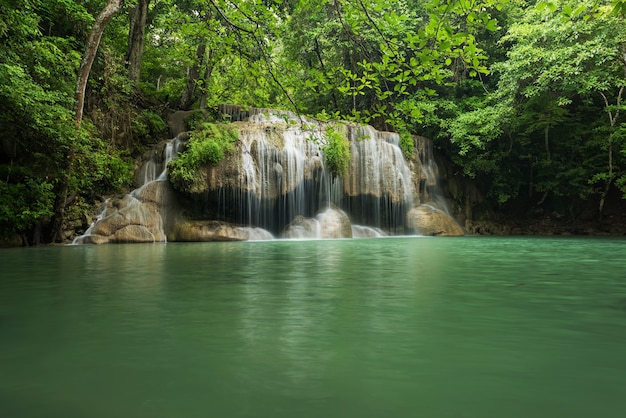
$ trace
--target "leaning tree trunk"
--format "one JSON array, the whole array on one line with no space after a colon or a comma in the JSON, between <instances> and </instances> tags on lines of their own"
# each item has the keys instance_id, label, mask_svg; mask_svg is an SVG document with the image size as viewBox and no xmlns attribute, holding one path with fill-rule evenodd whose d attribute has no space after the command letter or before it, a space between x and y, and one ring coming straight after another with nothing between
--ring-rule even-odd
<instances>
[{"instance_id":1,"label":"leaning tree trunk","mask_svg":"<svg viewBox=\"0 0 626 418\"><path fill-rule=\"evenodd\" d=\"M81 64L79 70L75 94L76 100L76 109L75 120L79 128L82 121L83 115L86 87L91 68L97 52L103 32L106 27L112 18L120 11L124 4L124 0L108 0L107 4L102 10L97 17L90 32Z\"/></svg>"},{"instance_id":2,"label":"leaning tree trunk","mask_svg":"<svg viewBox=\"0 0 626 418\"><path fill-rule=\"evenodd\" d=\"M146 23L147 17L149 0L138 0L136 7L129 9L129 16L130 24L128 49L126 59L128 63L128 72L129 78L136 87L139 84L142 62Z\"/></svg>"},{"instance_id":3,"label":"leaning tree trunk","mask_svg":"<svg viewBox=\"0 0 626 418\"><path fill-rule=\"evenodd\" d=\"M200 99L200 108L203 112L207 108L208 98L208 94L209 90L208 85L215 65L214 60L214 50L211 49L208 54L207 62L202 85L202 91Z\"/></svg>"},{"instance_id":4,"label":"leaning tree trunk","mask_svg":"<svg viewBox=\"0 0 626 418\"><path fill-rule=\"evenodd\" d=\"M76 127L78 131L82 122L84 107L86 86L93 62L97 52L103 32L110 20L117 14L124 4L124 0L108 0L108 4L104 7L96 18L87 40L86 47L81 63L78 74L75 95L76 102L75 117ZM59 184L59 188L55 203L55 212L52 224L52 228L51 241L62 241L62 230L66 207L69 185L73 169L73 164L75 156L75 145L71 143L66 151L64 174Z\"/></svg>"}]
</instances>

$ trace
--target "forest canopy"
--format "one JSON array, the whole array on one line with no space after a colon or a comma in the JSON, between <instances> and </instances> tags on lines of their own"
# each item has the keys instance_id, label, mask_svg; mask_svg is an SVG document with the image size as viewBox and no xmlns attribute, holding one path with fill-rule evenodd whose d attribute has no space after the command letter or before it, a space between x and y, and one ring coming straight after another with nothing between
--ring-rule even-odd
<instances>
[{"instance_id":1,"label":"forest canopy","mask_svg":"<svg viewBox=\"0 0 626 418\"><path fill-rule=\"evenodd\" d=\"M97 196L120 192L131 185L135 158L168 133L166 119L175 110L198 110L208 120L219 104L281 108L323 119L346 119L403 134L418 134L432 138L438 150L456 165L459 174L472 179L496 207L548 205L559 210L568 208L581 199L595 202L600 217L608 194L617 189L626 195L626 129L623 99L626 82L626 1L414 0L219 0L0 0L0 121L4 131L0 143L0 235L20 235L27 244L65 240L62 232L72 222L83 222Z\"/></svg>"}]
</instances>

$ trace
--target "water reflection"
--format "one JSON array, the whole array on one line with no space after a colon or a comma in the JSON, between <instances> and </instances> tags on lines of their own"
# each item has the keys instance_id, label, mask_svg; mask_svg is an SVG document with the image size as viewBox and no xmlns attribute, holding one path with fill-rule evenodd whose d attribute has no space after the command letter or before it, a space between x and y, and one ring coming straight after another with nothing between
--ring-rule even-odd
<instances>
[{"instance_id":1,"label":"water reflection","mask_svg":"<svg viewBox=\"0 0 626 418\"><path fill-rule=\"evenodd\" d=\"M405 416L556 417L621 416L626 390L626 312L614 307L626 298L624 240L580 239L470 238L396 238L353 240L47 248L0 252L0 261L5 267L0 284L0 416L130 416L137 417L270 416Z\"/></svg>"}]
</instances>

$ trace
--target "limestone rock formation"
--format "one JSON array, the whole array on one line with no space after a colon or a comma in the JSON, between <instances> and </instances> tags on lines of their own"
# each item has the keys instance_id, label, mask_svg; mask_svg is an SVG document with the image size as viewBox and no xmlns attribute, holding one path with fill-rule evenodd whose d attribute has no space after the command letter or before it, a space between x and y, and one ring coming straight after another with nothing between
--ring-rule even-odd
<instances>
[{"instance_id":1,"label":"limestone rock formation","mask_svg":"<svg viewBox=\"0 0 626 418\"><path fill-rule=\"evenodd\" d=\"M215 165L205 164L196 170L193 185L175 191L167 179L166 170L169 161L185 148L189 135L184 133L146 153L134 181L142 186L125 197L110 200L100 219L77 243L188 241L238 241L254 239L271 239L273 233L288 238L341 238L382 236L388 234L463 235L463 230L447 213L444 200L439 199L437 166L432 155L432 143L424 138L414 137L415 148L412 158L406 159L402 153L399 134L378 131L371 127L346 123L326 124L291 114L252 108L243 113L235 107L227 114L237 121L232 124L239 134L233 150ZM351 157L347 173L339 178L325 167L325 154L330 140L339 133L349 139ZM169 122L176 134L182 129L188 114L180 114Z\"/></svg>"},{"instance_id":2,"label":"limestone rock formation","mask_svg":"<svg viewBox=\"0 0 626 418\"><path fill-rule=\"evenodd\" d=\"M352 227L348 215L343 211L335 207L331 207L318 214L317 217L321 227L321 238L352 238Z\"/></svg>"},{"instance_id":3,"label":"limestone rock formation","mask_svg":"<svg viewBox=\"0 0 626 418\"><path fill-rule=\"evenodd\" d=\"M157 242L165 241L166 237L162 228L162 220L158 208L155 204L144 204L132 196L127 196L120 199L114 199L109 201L102 220L96 223L90 232L80 243L102 244L107 243L134 243Z\"/></svg>"},{"instance_id":4,"label":"limestone rock formation","mask_svg":"<svg viewBox=\"0 0 626 418\"><path fill-rule=\"evenodd\" d=\"M170 241L206 242L207 241L244 241L248 239L247 235L242 231L227 224L215 221L187 221L178 224L174 227L169 237Z\"/></svg>"},{"instance_id":5,"label":"limestone rock formation","mask_svg":"<svg viewBox=\"0 0 626 418\"><path fill-rule=\"evenodd\" d=\"M183 221L174 226L168 237L170 241L187 242L235 241L260 240L272 239L272 235L258 228L243 227L223 222L213 221Z\"/></svg>"},{"instance_id":6,"label":"limestone rock formation","mask_svg":"<svg viewBox=\"0 0 626 418\"><path fill-rule=\"evenodd\" d=\"M167 240L166 231L175 220L177 211L175 205L170 184L166 181L153 181L125 196L109 199L106 203L98 221L81 237L77 238L74 243L78 244L83 243L101 244L110 243L132 243L163 242Z\"/></svg>"},{"instance_id":7,"label":"limestone rock formation","mask_svg":"<svg viewBox=\"0 0 626 418\"><path fill-rule=\"evenodd\" d=\"M409 228L419 235L436 236L460 236L464 235L464 231L456 222L453 218L441 210L429 205L420 205L410 210L407 214L407 224Z\"/></svg>"}]
</instances>

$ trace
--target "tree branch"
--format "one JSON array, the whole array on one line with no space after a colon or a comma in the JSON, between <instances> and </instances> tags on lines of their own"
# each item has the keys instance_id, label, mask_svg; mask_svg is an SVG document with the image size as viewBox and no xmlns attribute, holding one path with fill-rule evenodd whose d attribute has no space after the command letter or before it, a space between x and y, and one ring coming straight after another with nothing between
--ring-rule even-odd
<instances>
[{"instance_id":1,"label":"tree branch","mask_svg":"<svg viewBox=\"0 0 626 418\"><path fill-rule=\"evenodd\" d=\"M223 20L230 26L242 32L247 33L254 36L254 31L248 29L234 23L228 18L222 10L218 7L214 1L215 0L210 0L210 4L214 7L222 19Z\"/></svg>"}]
</instances>

